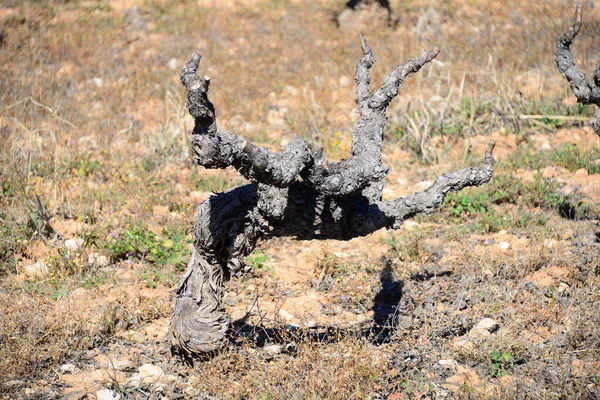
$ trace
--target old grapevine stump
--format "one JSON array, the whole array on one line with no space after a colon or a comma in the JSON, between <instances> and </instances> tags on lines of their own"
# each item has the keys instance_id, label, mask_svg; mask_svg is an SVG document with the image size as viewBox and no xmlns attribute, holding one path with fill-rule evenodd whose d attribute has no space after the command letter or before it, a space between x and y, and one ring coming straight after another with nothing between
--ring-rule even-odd
<instances>
[{"instance_id":1,"label":"old grapevine stump","mask_svg":"<svg viewBox=\"0 0 600 400\"><path fill-rule=\"evenodd\" d=\"M205 356L226 345L230 319L222 307L225 281L244 267L243 258L253 250L258 239L276 236L292 236L302 240L323 239L347 240L372 233L382 228L398 229L404 221L418 214L430 215L441 204L447 192L460 190L465 187L482 185L491 179L495 161L492 156L494 141L489 144L482 167L473 167L442 175L425 191L388 201L382 201L383 182L388 169L383 166L381 154L386 110L405 78L435 58L440 51L435 49L396 67L384 79L380 88L371 93L369 71L375 60L373 54L364 37L360 35L362 54L355 71L357 112L360 116L352 131L352 157L337 163L325 164L321 151L314 151L308 142L297 136L278 154L253 144L230 132L218 132L214 107L207 95L211 78L196 75L201 57L196 53L183 69L180 79L186 88L189 112L196 119L191 139L195 162L207 168L235 167L250 183L227 192L214 195L200 205L193 227L194 247L187 270L176 289L176 303L172 314L169 336L174 352L186 356Z\"/></svg>"}]
</instances>

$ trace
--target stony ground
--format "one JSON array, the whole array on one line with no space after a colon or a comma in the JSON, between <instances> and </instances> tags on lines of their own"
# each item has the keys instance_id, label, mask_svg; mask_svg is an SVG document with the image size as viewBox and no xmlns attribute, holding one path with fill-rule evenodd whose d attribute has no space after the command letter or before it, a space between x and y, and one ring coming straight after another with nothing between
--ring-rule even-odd
<instances>
[{"instance_id":1,"label":"stony ground","mask_svg":"<svg viewBox=\"0 0 600 400\"><path fill-rule=\"evenodd\" d=\"M6 1L0 12L0 110L1 162L0 223L0 397L8 399L223 398L239 399L320 398L342 399L535 398L600 398L600 140L586 123L593 110L577 105L552 64L552 43L569 21L572 4L519 2L501 8L494 2L392 2L393 16L375 6L352 12L336 1L195 2L114 0L60 2ZM211 359L185 363L171 356L166 337L173 290L189 258L193 209L211 194L245 183L234 171L207 171L190 164L187 138L193 123L186 113L177 71L193 51L201 51L222 129L231 129L276 150L298 132L335 159L348 156L353 115L353 69L358 53L356 31L364 30L378 58L374 82L391 66L437 44L443 51L437 61L406 82L390 116L384 159L391 169L383 196L393 198L425 189L438 174L481 162L488 139L497 140L495 177L489 185L449 196L437 215L408 221L399 231L383 231L347 242L270 239L245 260L252 272L228 282L224 304L234 321L230 348ZM587 9L576 55L584 68L594 66L600 11Z\"/></svg>"}]
</instances>

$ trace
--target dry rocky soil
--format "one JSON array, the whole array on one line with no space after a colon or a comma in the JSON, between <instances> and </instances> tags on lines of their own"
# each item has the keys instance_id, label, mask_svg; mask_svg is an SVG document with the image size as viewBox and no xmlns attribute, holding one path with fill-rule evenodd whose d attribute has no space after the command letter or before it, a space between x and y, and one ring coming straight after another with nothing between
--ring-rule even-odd
<instances>
[{"instance_id":1,"label":"dry rocky soil","mask_svg":"<svg viewBox=\"0 0 600 400\"><path fill-rule=\"evenodd\" d=\"M108 1L8 1L0 7L0 132L2 142L0 212L0 398L13 399L309 399L600 398L600 140L585 121L593 111L576 104L552 63L552 43L569 23L571 3L512 2L514 7L498 7L495 2L392 2L394 17L373 5L353 12L334 1ZM440 173L481 163L487 141L496 140L497 171L491 184L450 196L435 216L407 221L398 231L386 230L348 241L301 241L281 237L262 242L246 260L251 271L228 282L223 305L234 321L228 348L210 359L185 362L171 355L166 337L175 286L189 258L193 209L212 194L245 183L233 170L209 171L190 164L188 136L193 124L185 109L185 95L178 82L178 70L194 50L203 53L202 67L212 78L211 91L221 126L276 150L295 133L305 136L335 160L348 156L353 115L352 73L359 51L355 35L363 29L379 58L373 82L378 82L386 69L441 40L440 59L407 81L390 113L383 160L391 169L383 196L390 199L426 189ZM594 43L600 42L600 12L590 9L582 31L580 59L584 66L595 65ZM521 120L520 114L559 116Z\"/></svg>"}]
</instances>

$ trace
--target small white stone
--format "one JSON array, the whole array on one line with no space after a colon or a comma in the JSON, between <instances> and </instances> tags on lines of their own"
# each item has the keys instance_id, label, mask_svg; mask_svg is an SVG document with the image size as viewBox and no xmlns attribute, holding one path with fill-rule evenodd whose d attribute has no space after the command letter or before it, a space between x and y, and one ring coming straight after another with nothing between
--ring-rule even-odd
<instances>
[{"instance_id":1,"label":"small white stone","mask_svg":"<svg viewBox=\"0 0 600 400\"><path fill-rule=\"evenodd\" d=\"M132 386L133 387L138 387L140 384L141 380L138 374L135 374L131 376L128 381L128 385Z\"/></svg>"},{"instance_id":2,"label":"small white stone","mask_svg":"<svg viewBox=\"0 0 600 400\"><path fill-rule=\"evenodd\" d=\"M127 340L129 340L135 343L144 343L146 339L145 339L144 335L136 331L132 330L128 330L128 331L121 333L120 336L121 337Z\"/></svg>"},{"instance_id":3,"label":"small white stone","mask_svg":"<svg viewBox=\"0 0 600 400\"><path fill-rule=\"evenodd\" d=\"M154 383L158 381L164 374L163 369L151 363L147 363L138 368L138 373L141 383Z\"/></svg>"},{"instance_id":4,"label":"small white stone","mask_svg":"<svg viewBox=\"0 0 600 400\"><path fill-rule=\"evenodd\" d=\"M123 370L129 367L130 367L131 363L128 358L123 357L112 362L111 365L114 369L119 370Z\"/></svg>"},{"instance_id":5,"label":"small white stone","mask_svg":"<svg viewBox=\"0 0 600 400\"><path fill-rule=\"evenodd\" d=\"M103 79L98 77L94 77L93 79L92 77L92 81L97 87L101 87L105 84L104 83Z\"/></svg>"},{"instance_id":6,"label":"small white stone","mask_svg":"<svg viewBox=\"0 0 600 400\"><path fill-rule=\"evenodd\" d=\"M282 353L284 349L283 345L277 344L271 344L263 347L263 351L270 354L280 354Z\"/></svg>"},{"instance_id":7,"label":"small white stone","mask_svg":"<svg viewBox=\"0 0 600 400\"><path fill-rule=\"evenodd\" d=\"M79 250L83 247L84 241L82 238L69 238L71 239L66 239L64 242L64 246L69 250L71 251L75 251Z\"/></svg>"},{"instance_id":8,"label":"small white stone","mask_svg":"<svg viewBox=\"0 0 600 400\"><path fill-rule=\"evenodd\" d=\"M545 151L551 150L551 146L549 142L548 141L544 141L540 146L540 150Z\"/></svg>"},{"instance_id":9,"label":"small white stone","mask_svg":"<svg viewBox=\"0 0 600 400\"><path fill-rule=\"evenodd\" d=\"M118 400L122 397L121 396L120 394L110 389L104 388L102 389L97 391L96 394L96 399L99 400Z\"/></svg>"},{"instance_id":10,"label":"small white stone","mask_svg":"<svg viewBox=\"0 0 600 400\"><path fill-rule=\"evenodd\" d=\"M168 62L167 65L169 69L174 71L178 69L179 65L179 61L175 58L171 58Z\"/></svg>"},{"instance_id":11,"label":"small white stone","mask_svg":"<svg viewBox=\"0 0 600 400\"><path fill-rule=\"evenodd\" d=\"M416 222L411 220L408 220L404 222L403 225L406 229L411 231L416 229L420 229L421 225L420 224Z\"/></svg>"},{"instance_id":12,"label":"small white stone","mask_svg":"<svg viewBox=\"0 0 600 400\"><path fill-rule=\"evenodd\" d=\"M581 168L581 169L576 170L574 175L578 177L583 177L588 176L588 172L586 168Z\"/></svg>"},{"instance_id":13,"label":"small white stone","mask_svg":"<svg viewBox=\"0 0 600 400\"><path fill-rule=\"evenodd\" d=\"M458 365L457 361L456 361L452 359L443 359L438 362L439 365L445 368L451 369L454 370L456 369Z\"/></svg>"},{"instance_id":14,"label":"small white stone","mask_svg":"<svg viewBox=\"0 0 600 400\"><path fill-rule=\"evenodd\" d=\"M557 293L561 295L568 291L569 287L569 286L567 283L563 282L561 282L558 287L557 289Z\"/></svg>"},{"instance_id":15,"label":"small white stone","mask_svg":"<svg viewBox=\"0 0 600 400\"><path fill-rule=\"evenodd\" d=\"M77 367L73 364L64 364L60 366L60 372L63 374L70 374L74 373L77 369Z\"/></svg>"},{"instance_id":16,"label":"small white stone","mask_svg":"<svg viewBox=\"0 0 600 400\"><path fill-rule=\"evenodd\" d=\"M487 331L491 333L496 332L499 328L499 324L494 320L490 318L484 318L475 325L472 330L475 331Z\"/></svg>"},{"instance_id":17,"label":"small white stone","mask_svg":"<svg viewBox=\"0 0 600 400\"><path fill-rule=\"evenodd\" d=\"M508 242L500 242L498 245L498 246L501 251L505 251L509 249L511 246L512 245Z\"/></svg>"},{"instance_id":18,"label":"small white stone","mask_svg":"<svg viewBox=\"0 0 600 400\"><path fill-rule=\"evenodd\" d=\"M286 93L290 94L292 96L296 96L299 94L299 90L295 87L290 85L288 85L284 87L283 92Z\"/></svg>"},{"instance_id":19,"label":"small white stone","mask_svg":"<svg viewBox=\"0 0 600 400\"><path fill-rule=\"evenodd\" d=\"M88 259L88 264L95 267L105 267L109 265L110 261L108 257L99 253L94 252L89 254Z\"/></svg>"},{"instance_id":20,"label":"small white stone","mask_svg":"<svg viewBox=\"0 0 600 400\"><path fill-rule=\"evenodd\" d=\"M27 265L24 268L24 272L27 277L32 278L39 278L47 276L49 273L49 271L47 266L44 262L40 261L33 264Z\"/></svg>"}]
</instances>

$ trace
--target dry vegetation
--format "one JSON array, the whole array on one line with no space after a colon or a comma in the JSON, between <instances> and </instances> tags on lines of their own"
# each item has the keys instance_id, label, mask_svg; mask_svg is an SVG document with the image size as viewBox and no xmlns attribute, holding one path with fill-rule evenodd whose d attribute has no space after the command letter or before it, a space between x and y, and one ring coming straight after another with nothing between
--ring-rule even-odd
<instances>
[{"instance_id":1,"label":"dry vegetation","mask_svg":"<svg viewBox=\"0 0 600 400\"><path fill-rule=\"evenodd\" d=\"M0 317L0 394L4 398L94 398L103 387L125 398L360 398L383 399L456 398L598 398L600 394L600 201L600 142L584 120L594 111L577 105L553 64L553 43L570 23L573 7L570 1L390 1L399 24L389 27L383 14L372 9L339 14L344 1L325 0L179 1L170 0L32 1L5 0L0 7ZM443 50L438 59L404 84L389 114L384 162L392 169L385 186L388 199L418 190L438 173L478 162L489 139L496 139L499 162L494 180L485 187L452 195L438 215L408 223L404 228L346 242L296 242L290 239L272 239L247 259L254 272L229 283L225 307L237 319L230 351L190 367L170 357L164 337L172 304L170 294L189 256L194 207L210 194L243 183L233 171L206 171L189 164L188 134L193 122L186 114L178 71L194 50L202 53L204 72L212 77L211 98L217 107L220 126L276 149L296 132L324 149L331 160L349 156L351 126L355 118L352 74L359 53L357 31L364 31L375 52L374 82L391 66L437 45ZM585 5L584 26L573 47L581 67L590 72L598 61L600 11ZM486 329L476 325L487 317L497 322ZM536 119L522 119L521 115L546 115Z\"/></svg>"}]
</instances>

